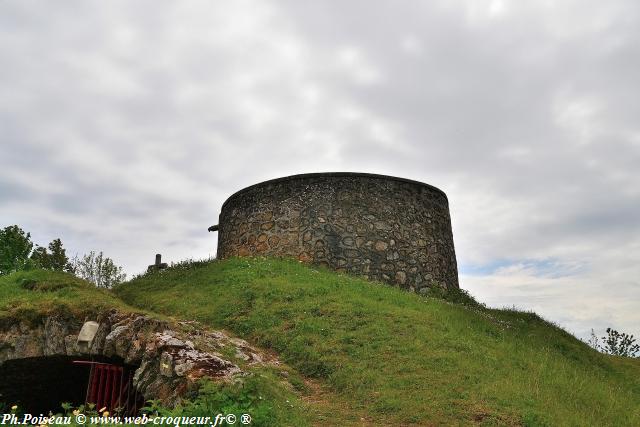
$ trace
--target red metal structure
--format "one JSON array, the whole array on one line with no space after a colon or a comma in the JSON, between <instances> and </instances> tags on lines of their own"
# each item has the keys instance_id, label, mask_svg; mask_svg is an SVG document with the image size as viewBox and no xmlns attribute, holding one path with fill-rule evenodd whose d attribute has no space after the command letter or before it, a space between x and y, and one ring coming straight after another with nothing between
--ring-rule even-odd
<instances>
[{"instance_id":1,"label":"red metal structure","mask_svg":"<svg viewBox=\"0 0 640 427\"><path fill-rule=\"evenodd\" d=\"M75 364L86 364L91 366L86 395L85 404L94 404L97 410L104 408L111 413L122 415L135 415L144 404L144 399L141 394L137 391L133 384L133 370L125 366L99 362L87 361L74 361Z\"/></svg>"}]
</instances>

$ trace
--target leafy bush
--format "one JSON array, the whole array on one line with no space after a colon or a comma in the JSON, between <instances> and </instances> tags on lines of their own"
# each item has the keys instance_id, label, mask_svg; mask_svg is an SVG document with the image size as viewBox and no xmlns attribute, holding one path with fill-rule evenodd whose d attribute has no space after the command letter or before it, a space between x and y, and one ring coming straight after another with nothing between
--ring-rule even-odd
<instances>
[{"instance_id":1,"label":"leafy bush","mask_svg":"<svg viewBox=\"0 0 640 427\"><path fill-rule=\"evenodd\" d=\"M625 333L621 333L611 328L607 328L606 331L607 335L600 338L599 340L592 329L591 338L588 343L593 348L604 353L614 355L626 357L639 357L640 349L640 345L636 343L634 336ZM601 341L604 344L600 344Z\"/></svg>"},{"instance_id":2,"label":"leafy bush","mask_svg":"<svg viewBox=\"0 0 640 427\"><path fill-rule=\"evenodd\" d=\"M80 258L76 257L71 261L69 269L76 276L92 283L98 287L105 288L112 288L113 286L122 282L126 279L126 275L123 271L122 267L115 265L112 259L105 257L102 251L97 254L93 251Z\"/></svg>"}]
</instances>

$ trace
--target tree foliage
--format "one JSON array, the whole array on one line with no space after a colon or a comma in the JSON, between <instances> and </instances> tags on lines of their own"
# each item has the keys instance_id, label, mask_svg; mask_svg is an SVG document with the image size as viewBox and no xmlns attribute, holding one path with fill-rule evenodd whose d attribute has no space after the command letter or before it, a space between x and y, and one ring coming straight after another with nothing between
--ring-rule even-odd
<instances>
[{"instance_id":1,"label":"tree foliage","mask_svg":"<svg viewBox=\"0 0 640 427\"><path fill-rule=\"evenodd\" d=\"M0 274L7 274L24 269L29 265L29 255L33 247L31 239L30 233L26 233L16 225L12 225L0 230Z\"/></svg>"},{"instance_id":2,"label":"tree foliage","mask_svg":"<svg viewBox=\"0 0 640 427\"><path fill-rule=\"evenodd\" d=\"M30 256L30 260L33 261L34 265L39 268L45 269L49 269L50 263L49 255L46 248L41 246L36 246Z\"/></svg>"},{"instance_id":3,"label":"tree foliage","mask_svg":"<svg viewBox=\"0 0 640 427\"><path fill-rule=\"evenodd\" d=\"M86 280L92 283L98 287L110 288L117 284L122 282L126 279L126 275L123 271L122 267L116 266L110 258L104 256L103 252L96 253L92 251L81 258L75 257L70 264L70 271L78 277Z\"/></svg>"},{"instance_id":4,"label":"tree foliage","mask_svg":"<svg viewBox=\"0 0 640 427\"><path fill-rule=\"evenodd\" d=\"M100 287L110 288L114 285L125 280L126 276L121 266L116 266L113 261L102 253L91 252L81 257L75 256L71 263L67 256L66 251L60 239L55 239L49 243L48 247L34 245L31 240L31 235L15 225L0 229L0 275L7 274L32 267L60 271L67 271Z\"/></svg>"},{"instance_id":5,"label":"tree foliage","mask_svg":"<svg viewBox=\"0 0 640 427\"><path fill-rule=\"evenodd\" d=\"M69 259L66 254L66 251L63 247L61 240L58 238L49 243L48 247L50 255L50 268L59 271L68 270L70 267L69 263Z\"/></svg>"},{"instance_id":6,"label":"tree foliage","mask_svg":"<svg viewBox=\"0 0 640 427\"><path fill-rule=\"evenodd\" d=\"M70 266L66 251L60 239L58 238L49 243L48 250L44 247L36 246L31 255L30 258L36 266L40 268L58 271L70 271L71 266Z\"/></svg>"}]
</instances>

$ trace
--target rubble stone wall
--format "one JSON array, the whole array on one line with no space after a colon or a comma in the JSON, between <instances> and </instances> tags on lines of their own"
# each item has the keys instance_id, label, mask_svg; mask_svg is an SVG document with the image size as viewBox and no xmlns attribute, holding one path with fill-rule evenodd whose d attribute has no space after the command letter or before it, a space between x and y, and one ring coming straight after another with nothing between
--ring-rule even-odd
<instances>
[{"instance_id":1,"label":"rubble stone wall","mask_svg":"<svg viewBox=\"0 0 640 427\"><path fill-rule=\"evenodd\" d=\"M265 182L248 187L232 195L223 205L219 220L218 258L237 256L271 256L294 257L302 261L326 266L336 270L390 283L415 291L426 291L429 287L458 288L458 276L447 196L441 190L423 183L387 176L353 173L322 173L290 176Z\"/></svg>"},{"instance_id":2,"label":"rubble stone wall","mask_svg":"<svg viewBox=\"0 0 640 427\"><path fill-rule=\"evenodd\" d=\"M141 314L121 314L114 310L102 314L96 319L99 325L90 345L83 345L77 341L83 322L78 319L58 316L47 317L35 325L18 321L0 328L0 368L4 362L11 360L53 356L75 356L82 357L99 356L117 359L128 365L138 366L135 372L134 385L146 399L158 399L166 405L172 406L180 402L181 398L187 391L196 387L197 380L203 376L223 380L230 379L241 371L238 367L215 352L217 346L229 345L230 338L219 332L200 331L196 337L209 348L204 349L192 342L197 338L189 334L171 329L167 323ZM239 349L250 347L233 344ZM254 353L249 353L251 357L258 358Z\"/></svg>"}]
</instances>

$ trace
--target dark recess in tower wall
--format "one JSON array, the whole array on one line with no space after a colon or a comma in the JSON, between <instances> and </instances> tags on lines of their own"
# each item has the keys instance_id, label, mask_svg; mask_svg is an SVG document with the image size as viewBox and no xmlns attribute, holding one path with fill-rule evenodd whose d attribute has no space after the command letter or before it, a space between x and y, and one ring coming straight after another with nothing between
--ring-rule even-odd
<instances>
[{"instance_id":1,"label":"dark recess in tower wall","mask_svg":"<svg viewBox=\"0 0 640 427\"><path fill-rule=\"evenodd\" d=\"M303 261L393 284L415 291L425 290L431 287L458 288L458 277L448 203L445 193L434 187L420 182L388 176L359 173L316 173L290 176L263 182L238 191L226 200L222 207L218 226L211 226L209 231L219 231L218 257L223 259L234 256L272 256L293 257Z\"/></svg>"}]
</instances>

